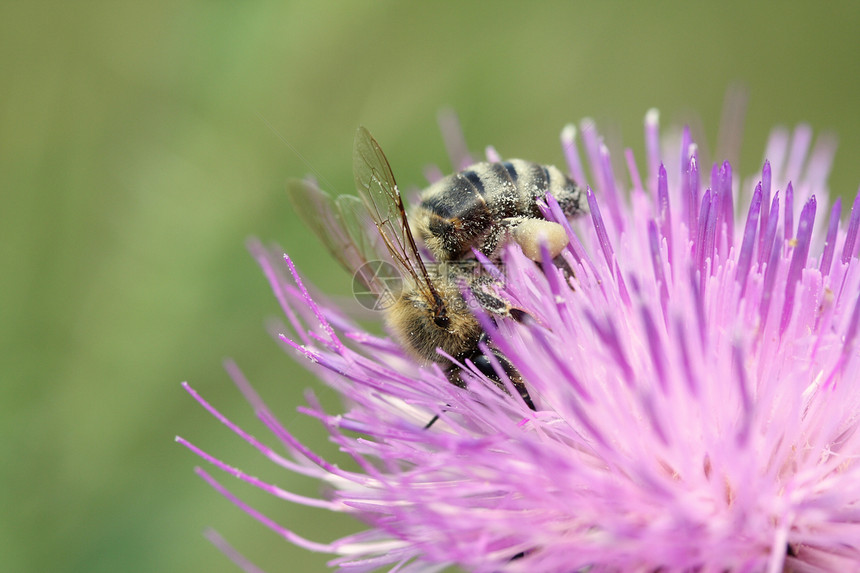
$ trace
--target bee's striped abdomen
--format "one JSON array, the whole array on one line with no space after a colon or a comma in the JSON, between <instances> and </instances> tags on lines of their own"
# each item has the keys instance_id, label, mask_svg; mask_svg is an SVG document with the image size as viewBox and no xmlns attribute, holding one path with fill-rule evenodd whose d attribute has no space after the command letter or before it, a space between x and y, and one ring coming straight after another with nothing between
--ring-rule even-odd
<instances>
[{"instance_id":1,"label":"bee's striped abdomen","mask_svg":"<svg viewBox=\"0 0 860 573\"><path fill-rule=\"evenodd\" d=\"M422 200L413 217L415 230L439 261L456 260L468 255L473 247L483 251L484 239L490 235L493 228L504 220L518 217L542 218L537 202L549 192L556 198L566 215L571 216L587 211L587 203L583 191L557 168L517 159L492 163L478 163L461 172L450 175L430 186L422 194ZM490 238L495 241L497 232Z\"/></svg>"}]
</instances>

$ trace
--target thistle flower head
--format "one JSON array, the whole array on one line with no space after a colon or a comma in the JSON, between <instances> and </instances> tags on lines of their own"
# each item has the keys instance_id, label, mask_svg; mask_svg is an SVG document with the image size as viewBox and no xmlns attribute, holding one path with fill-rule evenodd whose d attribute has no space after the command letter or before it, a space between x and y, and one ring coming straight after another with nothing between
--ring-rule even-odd
<instances>
[{"instance_id":1,"label":"thistle flower head","mask_svg":"<svg viewBox=\"0 0 860 573\"><path fill-rule=\"evenodd\" d=\"M829 198L826 180L835 146L827 136L813 142L809 127L772 133L760 174L742 181L727 162L704 166L688 129L661 141L656 112L649 112L645 124L647 162L641 175L630 150L623 152L628 172L618 173L592 121L563 130L562 141L569 174L588 188L589 216L568 222L549 195L543 214L564 227L570 241L562 256L573 277L545 253L537 264L513 246L505 251L503 296L530 318L519 322L478 316L490 339L522 376L537 410L531 411L499 370L506 392L465 362L465 389L449 383L439 366L420 367L394 341L364 332L332 306L311 297L289 259L255 243L251 248L270 282L293 331L280 339L346 400L347 411L330 415L314 402L299 410L319 420L337 445L357 462L358 471L346 471L308 450L287 431L231 365L232 374L280 445L277 452L230 425L268 458L284 468L327 483L328 499L306 499L246 475L180 440L216 466L289 501L351 514L368 525L364 533L325 543L311 542L242 503L202 470L203 477L257 519L297 545L335 555L331 565L347 571L369 571L385 566L398 571L438 571L453 563L469 571L780 571L857 570L860 565L860 440L857 429L860 412L860 263L857 256L860 207L856 199L844 223L841 201Z\"/></svg>"}]
</instances>

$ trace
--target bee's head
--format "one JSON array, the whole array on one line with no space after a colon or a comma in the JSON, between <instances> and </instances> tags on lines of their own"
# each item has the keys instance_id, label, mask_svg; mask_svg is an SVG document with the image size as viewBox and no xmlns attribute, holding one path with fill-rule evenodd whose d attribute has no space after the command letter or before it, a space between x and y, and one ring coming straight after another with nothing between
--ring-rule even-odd
<instances>
[{"instance_id":1,"label":"bee's head","mask_svg":"<svg viewBox=\"0 0 860 573\"><path fill-rule=\"evenodd\" d=\"M457 285L442 282L438 286L438 299L431 298L422 289L408 288L404 291L404 295L386 313L386 321L396 336L415 356L426 362L446 362L445 358L437 350L441 348L446 355L455 356L473 353L481 332L480 325L463 300Z\"/></svg>"},{"instance_id":2,"label":"bee's head","mask_svg":"<svg viewBox=\"0 0 860 573\"><path fill-rule=\"evenodd\" d=\"M438 315L434 317L434 322L439 328L448 329L451 321L446 312Z\"/></svg>"}]
</instances>

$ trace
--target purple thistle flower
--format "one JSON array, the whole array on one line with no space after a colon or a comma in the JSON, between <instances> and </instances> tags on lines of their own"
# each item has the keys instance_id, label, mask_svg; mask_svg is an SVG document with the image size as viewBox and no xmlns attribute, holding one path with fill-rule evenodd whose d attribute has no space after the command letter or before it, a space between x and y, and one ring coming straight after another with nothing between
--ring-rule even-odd
<instances>
[{"instance_id":1,"label":"purple thistle flower","mask_svg":"<svg viewBox=\"0 0 860 573\"><path fill-rule=\"evenodd\" d=\"M478 316L492 341L523 377L537 411L531 411L506 379L508 394L466 363L467 389L451 385L439 366L419 367L396 342L365 333L335 307L308 293L290 259L253 242L251 248L274 290L293 332L279 339L346 400L346 412L327 414L314 399L298 410L319 420L336 444L357 463L358 471L345 470L307 449L286 430L231 363L227 369L280 445L276 452L231 423L186 385L191 395L275 464L327 484L328 500L295 495L226 465L183 439L178 440L218 468L287 501L352 515L368 525L363 533L323 543L308 540L243 503L200 468L197 473L234 503L295 545L336 556L330 565L348 571L439 571L452 564L475 572L670 571L860 571L860 343L860 264L856 251L860 211L856 199L847 222L840 222L841 201L830 202L826 181L835 145L826 136L814 144L809 127L772 133L761 175L742 182L727 162L703 166L688 131L661 141L657 112L651 111L645 121L647 170L641 178L629 149L625 154L628 174L619 176L592 121L581 125L588 163L581 163L573 126L562 131L562 143L570 174L588 189L591 216L567 222L551 195L543 213L564 226L571 241L562 255L576 276L570 280L548 257L536 265L513 246L506 250L504 297L534 319L520 322ZM469 160L456 134L449 137L455 166ZM226 542L217 543L241 562Z\"/></svg>"}]
</instances>

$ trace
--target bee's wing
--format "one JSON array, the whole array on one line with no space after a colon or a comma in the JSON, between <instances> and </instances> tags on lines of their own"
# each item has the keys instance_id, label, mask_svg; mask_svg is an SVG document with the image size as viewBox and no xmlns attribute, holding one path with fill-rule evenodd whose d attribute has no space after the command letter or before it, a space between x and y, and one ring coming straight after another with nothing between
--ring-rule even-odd
<instances>
[{"instance_id":1,"label":"bee's wing","mask_svg":"<svg viewBox=\"0 0 860 573\"><path fill-rule=\"evenodd\" d=\"M375 223L371 218L361 199L353 195L342 195L336 198L335 204L339 220L345 232L351 239L350 247L355 250L354 259L361 260L361 266L357 268L356 274L371 291L378 294L385 292L387 288L378 274L370 269L377 267L365 265L367 262L380 260L396 265L387 249L383 245L383 241Z\"/></svg>"},{"instance_id":2,"label":"bee's wing","mask_svg":"<svg viewBox=\"0 0 860 573\"><path fill-rule=\"evenodd\" d=\"M429 299L440 301L439 296L428 274L411 232L402 199L389 164L378 143L364 127L359 127L355 138L353 160L355 183L362 200L374 223L382 240L396 265L411 276L418 288L424 291Z\"/></svg>"},{"instance_id":3,"label":"bee's wing","mask_svg":"<svg viewBox=\"0 0 860 573\"><path fill-rule=\"evenodd\" d=\"M377 250L370 242L367 226L356 218L353 202L363 210L361 202L357 197L343 196L334 201L328 194L319 188L313 180L288 180L287 191L295 210L303 221L317 236L332 254L349 272L354 274L372 292L377 293L384 292L385 287L366 264L370 257L379 258L374 256Z\"/></svg>"}]
</instances>

